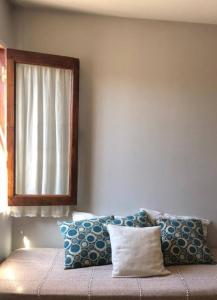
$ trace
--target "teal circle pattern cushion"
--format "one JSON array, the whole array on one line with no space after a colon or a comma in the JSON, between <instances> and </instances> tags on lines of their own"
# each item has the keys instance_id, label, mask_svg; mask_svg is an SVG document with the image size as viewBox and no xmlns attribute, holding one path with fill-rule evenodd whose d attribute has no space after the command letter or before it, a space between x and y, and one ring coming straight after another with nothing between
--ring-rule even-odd
<instances>
[{"instance_id":1,"label":"teal circle pattern cushion","mask_svg":"<svg viewBox=\"0 0 217 300\"><path fill-rule=\"evenodd\" d=\"M111 223L114 225L126 226L131 227L151 227L152 225L151 221L148 214L145 210L142 210L137 213L133 215L130 215L126 217L115 217L114 221Z\"/></svg>"},{"instance_id":2,"label":"teal circle pattern cushion","mask_svg":"<svg viewBox=\"0 0 217 300\"><path fill-rule=\"evenodd\" d=\"M86 267L90 266L105 265L111 263L111 247L110 238L107 229L105 225L111 223L114 219L113 215L108 217L102 217L90 219L90 220L58 222L61 234L64 236L65 262L64 263L66 269Z\"/></svg>"},{"instance_id":3,"label":"teal circle pattern cushion","mask_svg":"<svg viewBox=\"0 0 217 300\"><path fill-rule=\"evenodd\" d=\"M93 219L78 221L69 221L57 222L61 233L64 238L65 260L65 269L111 264L111 244L109 235L106 224L114 224L122 226L142 227L151 226L148 215L145 211L141 211L133 215L125 217L118 217L114 218L113 216L93 218Z\"/></svg>"},{"instance_id":4,"label":"teal circle pattern cushion","mask_svg":"<svg viewBox=\"0 0 217 300\"><path fill-rule=\"evenodd\" d=\"M196 219L189 219L185 220L181 219L161 218L157 220L157 225L159 225L161 229L162 249L164 257L164 262L166 266L173 265L196 264L215 264L216 262L211 252L206 243L203 236L203 229L201 221Z\"/></svg>"}]
</instances>

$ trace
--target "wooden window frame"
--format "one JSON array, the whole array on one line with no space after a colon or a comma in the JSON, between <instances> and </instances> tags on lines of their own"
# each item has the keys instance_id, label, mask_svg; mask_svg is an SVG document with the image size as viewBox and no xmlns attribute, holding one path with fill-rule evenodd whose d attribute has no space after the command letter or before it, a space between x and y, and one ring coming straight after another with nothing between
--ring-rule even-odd
<instances>
[{"instance_id":1,"label":"wooden window frame","mask_svg":"<svg viewBox=\"0 0 217 300\"><path fill-rule=\"evenodd\" d=\"M6 51L4 46L0 44L0 213L5 211L6 207L5 202L7 195L7 180L6 159L7 155L6 136L6 82Z\"/></svg>"},{"instance_id":2,"label":"wooden window frame","mask_svg":"<svg viewBox=\"0 0 217 300\"><path fill-rule=\"evenodd\" d=\"M28 206L67 205L75 205L77 202L77 188L78 166L78 118L79 96L79 59L69 57L46 54L11 49L7 49L7 129L8 171L8 206ZM16 63L20 63L36 65L52 67L68 69L72 70L73 74L72 94L71 117L72 115L71 130L71 144L70 155L71 161L69 181L69 195L19 195L15 193L15 176L16 172L15 168L16 164L15 159L15 146L16 130L15 126L16 90Z\"/></svg>"},{"instance_id":3,"label":"wooden window frame","mask_svg":"<svg viewBox=\"0 0 217 300\"><path fill-rule=\"evenodd\" d=\"M4 97L4 83L2 82L0 82L1 86L0 87L0 128L2 129L2 133L5 138L6 136L6 130L5 126L6 122L5 117L7 116L5 115L6 109L6 103ZM4 48L0 45L0 68L2 65L5 66L6 62L6 52ZM4 148L4 143L3 139L4 139L0 134L0 147ZM1 76L2 76L1 72L3 71L0 69L0 81L2 80ZM5 83L6 85L6 80Z\"/></svg>"}]
</instances>

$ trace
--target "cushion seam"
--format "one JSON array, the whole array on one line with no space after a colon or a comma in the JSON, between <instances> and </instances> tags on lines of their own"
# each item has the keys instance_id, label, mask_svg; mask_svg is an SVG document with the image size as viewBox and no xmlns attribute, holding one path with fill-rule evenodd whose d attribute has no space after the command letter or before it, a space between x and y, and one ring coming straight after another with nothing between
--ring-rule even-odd
<instances>
[{"instance_id":1,"label":"cushion seam","mask_svg":"<svg viewBox=\"0 0 217 300\"><path fill-rule=\"evenodd\" d=\"M139 291L139 299L141 300L142 298L142 291L140 279L136 278L138 279L136 279Z\"/></svg>"},{"instance_id":2,"label":"cushion seam","mask_svg":"<svg viewBox=\"0 0 217 300\"><path fill-rule=\"evenodd\" d=\"M51 264L42 280L41 281L37 288L37 295L40 299L41 294L41 290L43 286L47 279L50 272L53 268L54 266L54 262L55 264L58 254L59 256L60 250L57 250L57 251L53 259Z\"/></svg>"},{"instance_id":3,"label":"cushion seam","mask_svg":"<svg viewBox=\"0 0 217 300\"><path fill-rule=\"evenodd\" d=\"M185 293L186 299L187 300L191 297L190 289L187 283L187 282L184 277L181 271L177 269L176 271L182 284L185 289Z\"/></svg>"},{"instance_id":4,"label":"cushion seam","mask_svg":"<svg viewBox=\"0 0 217 300\"><path fill-rule=\"evenodd\" d=\"M92 269L89 281L88 286L88 299L91 299L92 292L91 288L93 280L94 274L95 269L93 267Z\"/></svg>"}]
</instances>

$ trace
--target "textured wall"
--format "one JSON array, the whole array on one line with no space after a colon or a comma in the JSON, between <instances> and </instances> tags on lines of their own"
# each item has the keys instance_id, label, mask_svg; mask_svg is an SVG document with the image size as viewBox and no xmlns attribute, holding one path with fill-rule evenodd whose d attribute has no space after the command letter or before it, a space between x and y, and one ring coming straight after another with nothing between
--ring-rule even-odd
<instances>
[{"instance_id":1,"label":"textured wall","mask_svg":"<svg viewBox=\"0 0 217 300\"><path fill-rule=\"evenodd\" d=\"M0 261L9 255L11 251L12 239L12 228L11 219L4 215L0 214Z\"/></svg>"},{"instance_id":2,"label":"textured wall","mask_svg":"<svg viewBox=\"0 0 217 300\"><path fill-rule=\"evenodd\" d=\"M12 47L13 45L13 36L14 38L13 30L12 13L12 9L9 5L9 1L5 0L1 0L0 3L0 45L2 41L6 47Z\"/></svg>"},{"instance_id":3,"label":"textured wall","mask_svg":"<svg viewBox=\"0 0 217 300\"><path fill-rule=\"evenodd\" d=\"M137 20L72 14L26 9L18 9L15 14L16 30L16 46L21 49L73 56L80 58L81 66L79 138L79 182L78 205L80 210L93 212L99 214L124 214L135 211L140 207L147 207L180 214L194 214L209 218L215 223L212 229L212 244L217 245L217 207L216 203L217 197L217 69L217 26ZM21 246L21 237L19 233L22 229L27 232L34 245L61 245L56 228L56 221L37 219L33 221L26 219L15 219L13 223L14 248ZM46 229L48 237L51 233L56 242L46 239ZM41 237L40 229L43 223L45 227Z\"/></svg>"}]
</instances>

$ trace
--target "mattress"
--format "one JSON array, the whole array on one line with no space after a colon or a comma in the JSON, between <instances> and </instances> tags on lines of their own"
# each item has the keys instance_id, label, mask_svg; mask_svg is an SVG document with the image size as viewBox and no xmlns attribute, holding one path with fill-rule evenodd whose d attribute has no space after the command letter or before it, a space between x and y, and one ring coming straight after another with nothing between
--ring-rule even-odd
<instances>
[{"instance_id":1,"label":"mattress","mask_svg":"<svg viewBox=\"0 0 217 300\"><path fill-rule=\"evenodd\" d=\"M0 266L0 299L3 300L15 299L30 300L39 298L44 299L65 300L63 299L78 300L88 299L101 300L117 300L121 299L126 300L142 299L147 300L182 300L186 299L193 300L217 300L217 265L205 265L175 266L167 268L172 272L169 276L146 278L111 278L112 265L69 270L63 270L63 263L64 253L62 249L37 249L28 250L22 249L17 250L10 255ZM213 251L217 255L217 249Z\"/></svg>"}]
</instances>

